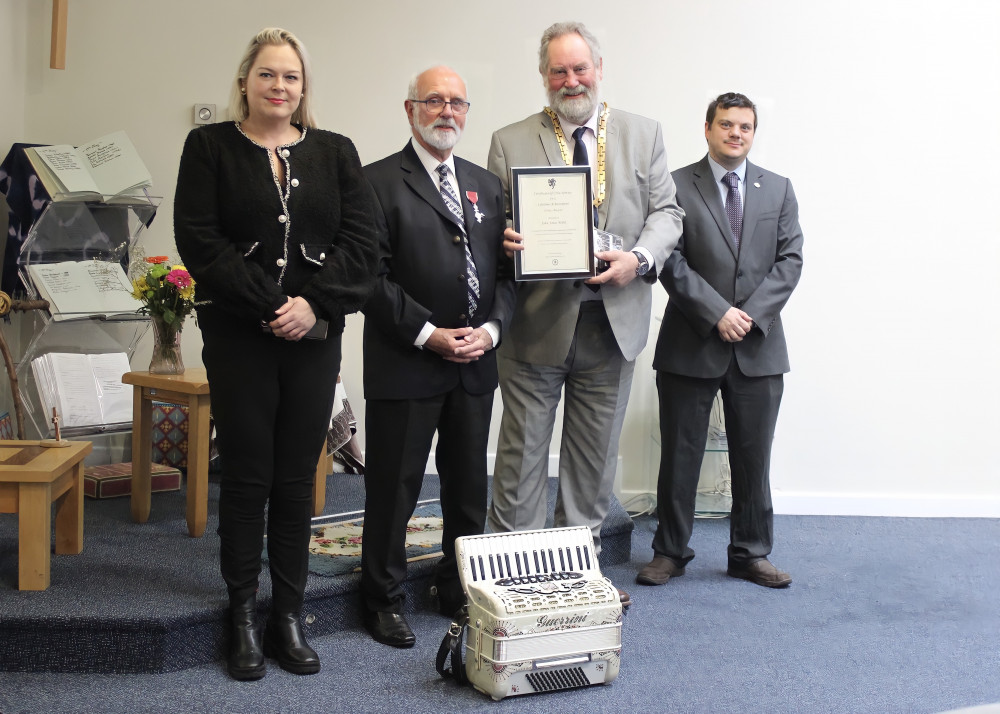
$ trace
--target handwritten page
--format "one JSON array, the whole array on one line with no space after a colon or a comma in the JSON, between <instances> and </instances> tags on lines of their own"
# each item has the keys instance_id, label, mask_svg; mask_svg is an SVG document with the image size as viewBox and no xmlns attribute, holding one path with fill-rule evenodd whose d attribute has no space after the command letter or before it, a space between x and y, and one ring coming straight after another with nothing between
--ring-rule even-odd
<instances>
[{"instance_id":1,"label":"handwritten page","mask_svg":"<svg viewBox=\"0 0 1000 714\"><path fill-rule=\"evenodd\" d=\"M67 192L99 192L97 184L73 147L67 146L51 146L47 147L37 147L33 149L52 170L65 187Z\"/></svg>"},{"instance_id":2,"label":"handwritten page","mask_svg":"<svg viewBox=\"0 0 1000 714\"><path fill-rule=\"evenodd\" d=\"M141 305L131 296L132 286L120 264L108 261L87 260L78 262L68 261L59 263L27 265L27 271L39 295L50 302L50 311L55 321L83 318L92 315L121 315L134 314Z\"/></svg>"},{"instance_id":3,"label":"handwritten page","mask_svg":"<svg viewBox=\"0 0 1000 714\"><path fill-rule=\"evenodd\" d=\"M127 310L134 311L137 307L131 295L132 287L120 264L103 261L87 261L85 265L86 271L96 290L102 294L127 294L131 302L124 302L124 295L122 295L123 300L120 304ZM108 299L114 299L115 295L107 295Z\"/></svg>"},{"instance_id":4,"label":"handwritten page","mask_svg":"<svg viewBox=\"0 0 1000 714\"><path fill-rule=\"evenodd\" d=\"M124 131L119 131L78 147L78 152L89 163L91 173L96 183L106 195L116 195L142 185L151 185L151 177L134 146Z\"/></svg>"}]
</instances>

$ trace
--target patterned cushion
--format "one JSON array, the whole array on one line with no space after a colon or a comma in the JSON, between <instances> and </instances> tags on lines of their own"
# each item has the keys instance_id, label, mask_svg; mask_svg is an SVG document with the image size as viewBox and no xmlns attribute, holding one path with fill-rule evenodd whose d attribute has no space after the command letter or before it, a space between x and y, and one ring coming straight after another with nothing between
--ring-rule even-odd
<instances>
[{"instance_id":1,"label":"patterned cushion","mask_svg":"<svg viewBox=\"0 0 1000 714\"><path fill-rule=\"evenodd\" d=\"M153 402L152 427L152 462L165 464L178 468L186 468L188 447L187 439L189 428L188 407L158 402Z\"/></svg>"}]
</instances>

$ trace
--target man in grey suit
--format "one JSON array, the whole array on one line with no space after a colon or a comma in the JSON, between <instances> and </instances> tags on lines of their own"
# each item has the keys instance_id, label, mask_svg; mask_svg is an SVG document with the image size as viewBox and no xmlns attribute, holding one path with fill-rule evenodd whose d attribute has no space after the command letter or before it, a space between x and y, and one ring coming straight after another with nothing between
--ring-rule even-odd
<instances>
[{"instance_id":1,"label":"man in grey suit","mask_svg":"<svg viewBox=\"0 0 1000 714\"><path fill-rule=\"evenodd\" d=\"M679 238L682 215L667 166L660 124L599 102L603 63L597 40L582 24L566 22L553 25L543 33L539 54L539 68L551 107L494 133L487 167L501 178L510 214L509 167L579 164L581 155L594 171L597 227L622 238L623 249L597 253L609 266L606 271L585 281L552 280L519 283L514 318L497 356L503 408L488 525L493 532L544 528L547 509L546 483L549 445L561 392L565 389L564 421L559 462L559 486L555 511L555 526L590 526L599 550L601 525L610 505L622 425L631 386L635 359L647 342L651 307L651 284ZM522 237L508 227L503 243L509 254L523 248Z\"/></svg>"},{"instance_id":2,"label":"man in grey suit","mask_svg":"<svg viewBox=\"0 0 1000 714\"><path fill-rule=\"evenodd\" d=\"M637 583L659 586L682 574L695 553L688 545L693 525L696 493L715 393L722 392L732 480L732 504L727 574L768 587L787 587L792 579L768 561L773 541L773 514L769 482L770 453L783 387L783 373L790 370L780 314L800 278L803 240L795 195L788 180L747 162L757 123L756 106L743 94L727 93L710 102L704 127L709 154L700 161L674 172L678 199L685 212L682 237L659 275L669 297L654 356L659 396L661 447L657 510L659 522L653 541L654 559L637 574Z\"/></svg>"}]
</instances>

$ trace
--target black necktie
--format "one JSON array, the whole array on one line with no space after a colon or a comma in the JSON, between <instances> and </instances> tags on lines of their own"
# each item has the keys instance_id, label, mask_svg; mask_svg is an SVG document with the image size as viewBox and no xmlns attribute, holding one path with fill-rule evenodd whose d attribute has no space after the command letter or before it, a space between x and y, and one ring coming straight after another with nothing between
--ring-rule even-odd
<instances>
[{"instance_id":1,"label":"black necktie","mask_svg":"<svg viewBox=\"0 0 1000 714\"><path fill-rule=\"evenodd\" d=\"M743 212L739 187L739 180L737 175L733 172L728 172L723 178L723 182L729 187L725 204L728 218L733 235L735 246L738 252L740 246L741 234L743 219Z\"/></svg>"}]
</instances>

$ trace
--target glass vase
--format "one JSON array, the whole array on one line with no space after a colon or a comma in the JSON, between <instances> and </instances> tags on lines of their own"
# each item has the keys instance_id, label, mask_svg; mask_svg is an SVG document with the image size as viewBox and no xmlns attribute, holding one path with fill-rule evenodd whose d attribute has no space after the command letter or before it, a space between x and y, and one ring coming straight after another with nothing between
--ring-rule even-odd
<instances>
[{"instance_id":1,"label":"glass vase","mask_svg":"<svg viewBox=\"0 0 1000 714\"><path fill-rule=\"evenodd\" d=\"M156 315L151 315L151 322L153 327L154 341L151 361L149 367L149 372L153 374L182 374L185 370L182 358L181 343L181 325L174 326L164 320L162 316Z\"/></svg>"}]
</instances>

